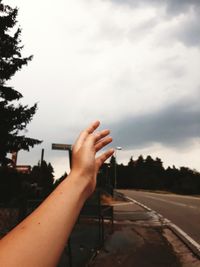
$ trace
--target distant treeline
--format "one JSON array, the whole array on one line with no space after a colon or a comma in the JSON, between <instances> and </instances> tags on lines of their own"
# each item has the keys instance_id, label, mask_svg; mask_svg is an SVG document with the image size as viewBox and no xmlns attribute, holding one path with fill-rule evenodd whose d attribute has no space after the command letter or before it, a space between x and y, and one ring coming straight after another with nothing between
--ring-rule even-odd
<instances>
[{"instance_id":1,"label":"distant treeline","mask_svg":"<svg viewBox=\"0 0 200 267\"><path fill-rule=\"evenodd\" d=\"M162 190L169 191L182 194L200 194L200 173L187 167L176 168L175 166L164 169L163 164L160 158L153 159L150 155L145 158L142 156L140 156L135 160L131 157L127 165L120 164L122 165L115 164L115 159L113 156L109 164L104 164L102 170L103 174L101 179L103 179L102 183L109 183L109 182L118 188L127 189L137 189L158 190Z\"/></svg>"},{"instance_id":2,"label":"distant treeline","mask_svg":"<svg viewBox=\"0 0 200 267\"><path fill-rule=\"evenodd\" d=\"M164 169L162 161L158 158L154 159L150 156L144 157L140 156L135 160L131 157L127 165L117 164L114 155L108 164L103 164L103 165L98 175L97 186L102 188L112 194L112 187L115 187L123 189L135 189L158 190L163 190L183 194L200 194L200 173L187 167L182 167L178 169L175 166ZM15 203L24 199L43 199L47 196L67 177L67 173L65 173L57 180L54 179L54 171L51 163L47 163L46 161L43 161L37 165L32 167L30 173L20 173L14 168L0 166L0 203Z\"/></svg>"}]
</instances>

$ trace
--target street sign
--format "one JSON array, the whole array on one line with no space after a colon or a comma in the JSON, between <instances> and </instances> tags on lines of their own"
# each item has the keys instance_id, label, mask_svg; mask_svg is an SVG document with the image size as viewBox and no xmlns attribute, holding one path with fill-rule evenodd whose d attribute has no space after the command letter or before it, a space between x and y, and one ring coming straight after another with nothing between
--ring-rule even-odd
<instances>
[{"instance_id":1,"label":"street sign","mask_svg":"<svg viewBox=\"0 0 200 267\"><path fill-rule=\"evenodd\" d=\"M70 144L54 144L56 143L52 144L52 149L55 150L72 150L72 145Z\"/></svg>"}]
</instances>

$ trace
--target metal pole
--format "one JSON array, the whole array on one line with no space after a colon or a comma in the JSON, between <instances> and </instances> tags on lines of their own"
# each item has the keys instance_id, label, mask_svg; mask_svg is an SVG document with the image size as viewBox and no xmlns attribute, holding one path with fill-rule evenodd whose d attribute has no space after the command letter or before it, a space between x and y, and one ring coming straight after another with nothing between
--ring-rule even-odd
<instances>
[{"instance_id":1,"label":"metal pole","mask_svg":"<svg viewBox=\"0 0 200 267\"><path fill-rule=\"evenodd\" d=\"M114 188L117 189L117 150L122 150L122 147L116 147L115 150L115 169L114 167L115 173L114 171L115 181Z\"/></svg>"},{"instance_id":2,"label":"metal pole","mask_svg":"<svg viewBox=\"0 0 200 267\"><path fill-rule=\"evenodd\" d=\"M69 157L70 169L72 168L72 149L70 149L68 150L69 154Z\"/></svg>"},{"instance_id":3,"label":"metal pole","mask_svg":"<svg viewBox=\"0 0 200 267\"><path fill-rule=\"evenodd\" d=\"M117 153L115 148L115 154L114 152L115 160L114 173L114 187L116 190L117 186L117 168L116 155Z\"/></svg>"},{"instance_id":4,"label":"metal pole","mask_svg":"<svg viewBox=\"0 0 200 267\"><path fill-rule=\"evenodd\" d=\"M41 156L41 165L44 160L44 149L42 149Z\"/></svg>"}]
</instances>

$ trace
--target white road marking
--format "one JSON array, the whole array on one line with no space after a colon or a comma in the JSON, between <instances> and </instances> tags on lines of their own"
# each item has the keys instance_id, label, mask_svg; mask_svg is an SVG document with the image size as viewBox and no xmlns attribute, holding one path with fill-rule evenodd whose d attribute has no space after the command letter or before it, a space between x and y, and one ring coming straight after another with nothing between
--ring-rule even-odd
<instances>
[{"instance_id":1,"label":"white road marking","mask_svg":"<svg viewBox=\"0 0 200 267\"><path fill-rule=\"evenodd\" d=\"M194 254L198 256L199 259L200 257L200 244L198 243L193 239L186 233L180 228L169 220L162 216L162 215L146 206L139 202L134 199L127 196L126 197L127 199L134 202L135 203L142 207L143 207L149 211L151 211L155 213L162 219L163 223L171 229L186 245L191 249Z\"/></svg>"},{"instance_id":2,"label":"white road marking","mask_svg":"<svg viewBox=\"0 0 200 267\"><path fill-rule=\"evenodd\" d=\"M166 200L150 196L144 196L148 198L149 198L163 202L168 203L175 205L189 208L194 209L198 209L200 212L200 209L198 207L185 204L182 203L169 200Z\"/></svg>"},{"instance_id":3,"label":"white road marking","mask_svg":"<svg viewBox=\"0 0 200 267\"><path fill-rule=\"evenodd\" d=\"M137 193L138 192L148 194L155 195L159 195L167 197L172 197L181 198L193 200L193 199L195 200L199 200L200 202L200 195L194 197L194 196L183 195L168 193L169 192L165 193L156 192L142 191L143 190L139 191L141 190L137 191L138 190L134 191ZM121 190L125 192L124 193L127 191L129 191L131 190ZM132 189L131 191L132 192Z\"/></svg>"},{"instance_id":4,"label":"white road marking","mask_svg":"<svg viewBox=\"0 0 200 267\"><path fill-rule=\"evenodd\" d=\"M134 199L130 198L131 197L126 196L127 199L135 203L136 204L137 204L142 207L149 211L152 211L150 208L139 202Z\"/></svg>"},{"instance_id":5,"label":"white road marking","mask_svg":"<svg viewBox=\"0 0 200 267\"><path fill-rule=\"evenodd\" d=\"M155 195L159 195L167 197L172 197L181 198L188 199L193 200L191 199L198 200L200 201L200 196L198 197L181 195L168 193L165 194L161 193L146 192L144 193Z\"/></svg>"}]
</instances>

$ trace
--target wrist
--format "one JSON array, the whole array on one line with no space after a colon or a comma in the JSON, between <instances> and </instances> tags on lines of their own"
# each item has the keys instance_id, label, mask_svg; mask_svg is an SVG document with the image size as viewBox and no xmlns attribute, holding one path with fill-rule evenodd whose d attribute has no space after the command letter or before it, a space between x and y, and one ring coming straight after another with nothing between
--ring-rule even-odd
<instances>
[{"instance_id":1,"label":"wrist","mask_svg":"<svg viewBox=\"0 0 200 267\"><path fill-rule=\"evenodd\" d=\"M65 181L71 184L71 186L74 188L74 192L80 196L80 201L81 199L84 203L85 202L87 198L91 195L92 192L91 187L91 178L81 173L75 171L71 171L69 175Z\"/></svg>"}]
</instances>

